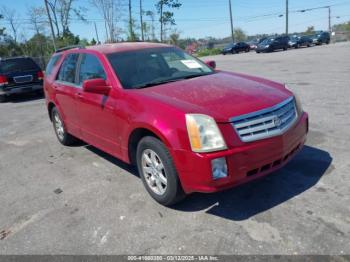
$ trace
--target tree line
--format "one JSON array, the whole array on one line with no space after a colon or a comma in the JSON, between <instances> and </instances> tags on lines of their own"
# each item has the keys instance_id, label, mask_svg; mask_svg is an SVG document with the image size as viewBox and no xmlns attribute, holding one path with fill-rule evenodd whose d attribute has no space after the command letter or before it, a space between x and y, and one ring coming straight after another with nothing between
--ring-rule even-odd
<instances>
[{"instance_id":1,"label":"tree line","mask_svg":"<svg viewBox=\"0 0 350 262\"><path fill-rule=\"evenodd\" d=\"M45 64L48 56L54 51L54 40L57 48L75 44L92 45L103 42L111 43L123 41L146 41L161 42L174 40L177 41L179 37L179 32L174 28L175 24L174 11L180 8L182 5L179 0L156 0L152 10L145 10L143 7L143 0L87 0L87 5L83 6L78 0L43 0L42 6L33 6L27 7L25 17L15 9L4 6L0 7L0 57L26 55L39 58L39 63ZM72 23L77 22L90 24L92 29L96 28L96 23L87 17L87 11L92 8L99 14L103 23L103 32L96 31L96 38L89 40L80 38L79 35L72 32L71 27ZM28 40L22 32L29 29L31 37ZM138 6L138 10L133 10L134 6ZM137 20L135 13L139 16ZM52 31L50 26L51 19Z\"/></svg>"}]
</instances>

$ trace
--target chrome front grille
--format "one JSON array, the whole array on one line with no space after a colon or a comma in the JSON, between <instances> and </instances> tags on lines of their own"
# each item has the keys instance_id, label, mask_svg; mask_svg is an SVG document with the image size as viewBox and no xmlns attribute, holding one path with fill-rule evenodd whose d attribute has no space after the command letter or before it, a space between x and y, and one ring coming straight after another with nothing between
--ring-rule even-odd
<instances>
[{"instance_id":1,"label":"chrome front grille","mask_svg":"<svg viewBox=\"0 0 350 262\"><path fill-rule=\"evenodd\" d=\"M279 135L285 131L295 122L297 118L297 114L295 102L294 98L291 97L281 103L269 108L232 118L231 122L234 127L240 138L244 142L249 142L266 138Z\"/></svg>"}]
</instances>

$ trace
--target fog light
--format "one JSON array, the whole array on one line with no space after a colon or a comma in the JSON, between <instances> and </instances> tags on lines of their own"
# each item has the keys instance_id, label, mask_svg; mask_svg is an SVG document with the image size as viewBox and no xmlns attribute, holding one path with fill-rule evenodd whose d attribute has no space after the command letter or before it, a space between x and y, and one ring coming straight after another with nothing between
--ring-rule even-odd
<instances>
[{"instance_id":1,"label":"fog light","mask_svg":"<svg viewBox=\"0 0 350 262\"><path fill-rule=\"evenodd\" d=\"M227 177L227 166L225 157L221 157L221 158L214 159L211 161L212 171L212 176L214 180L222 178Z\"/></svg>"}]
</instances>

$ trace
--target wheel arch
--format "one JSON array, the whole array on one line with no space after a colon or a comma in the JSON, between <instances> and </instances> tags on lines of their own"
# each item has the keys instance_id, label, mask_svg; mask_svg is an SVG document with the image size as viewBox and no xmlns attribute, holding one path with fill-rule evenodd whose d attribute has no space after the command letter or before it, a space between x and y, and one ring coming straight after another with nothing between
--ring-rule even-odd
<instances>
[{"instance_id":1,"label":"wheel arch","mask_svg":"<svg viewBox=\"0 0 350 262\"><path fill-rule=\"evenodd\" d=\"M50 121L52 121L52 109L57 106L52 102L49 102L47 107Z\"/></svg>"},{"instance_id":2,"label":"wheel arch","mask_svg":"<svg viewBox=\"0 0 350 262\"><path fill-rule=\"evenodd\" d=\"M128 145L127 143L128 149L128 159L131 164L136 164L136 156L137 146L140 140L145 137L147 136L151 136L156 138L163 142L168 149L170 149L170 145L167 139L157 130L151 127L147 127L141 126L143 127L137 127L132 130L128 138Z\"/></svg>"}]
</instances>

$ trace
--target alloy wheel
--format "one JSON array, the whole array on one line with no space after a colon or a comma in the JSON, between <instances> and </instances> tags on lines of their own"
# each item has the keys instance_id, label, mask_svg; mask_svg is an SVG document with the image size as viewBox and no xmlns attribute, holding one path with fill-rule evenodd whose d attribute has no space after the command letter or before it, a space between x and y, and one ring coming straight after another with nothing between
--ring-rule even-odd
<instances>
[{"instance_id":1,"label":"alloy wheel","mask_svg":"<svg viewBox=\"0 0 350 262\"><path fill-rule=\"evenodd\" d=\"M157 153L150 149L147 149L143 151L142 155L141 164L143 175L146 181L148 186L155 194L159 195L163 195L165 192L167 188L167 178L165 170L163 163L161 159L158 155Z\"/></svg>"}]
</instances>

